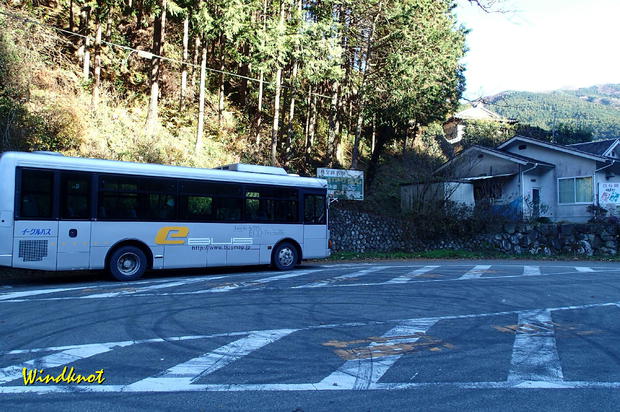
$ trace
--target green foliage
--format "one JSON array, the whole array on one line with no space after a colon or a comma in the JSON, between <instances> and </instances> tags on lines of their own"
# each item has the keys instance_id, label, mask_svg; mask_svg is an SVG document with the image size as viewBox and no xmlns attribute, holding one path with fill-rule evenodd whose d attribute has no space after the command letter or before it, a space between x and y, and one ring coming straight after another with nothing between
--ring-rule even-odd
<instances>
[{"instance_id":1,"label":"green foliage","mask_svg":"<svg viewBox=\"0 0 620 412\"><path fill-rule=\"evenodd\" d=\"M53 90L60 84L64 84L68 79L57 71L42 73L49 47L55 47L54 40L43 36L40 28L23 26L1 17L0 25L0 63L0 151L11 150L44 150L59 151L74 150L78 148L83 130L81 121L70 101L62 98L48 99L44 98L33 87L33 83L46 86ZM28 40L23 39L28 35Z\"/></svg>"},{"instance_id":2,"label":"green foliage","mask_svg":"<svg viewBox=\"0 0 620 412\"><path fill-rule=\"evenodd\" d=\"M620 104L611 104L617 96L618 85L605 85L577 91L557 91L549 93L514 92L505 92L490 98L489 108L506 117L516 119L521 123L537 127L551 132L555 129L558 141L571 142L587 141L608 138L614 138L620 135ZM601 94L607 91L608 104L601 104ZM589 97L587 90L595 92Z\"/></svg>"},{"instance_id":3,"label":"green foliage","mask_svg":"<svg viewBox=\"0 0 620 412\"><path fill-rule=\"evenodd\" d=\"M355 143L361 148L360 168L378 166L384 153L399 151L405 138L423 140L430 157L444 155L435 133L421 133L429 123L440 122L457 104L464 85L460 60L464 53L464 32L457 24L450 0L277 1L273 0L175 0L126 3L109 0L82 2L64 0L44 6L33 1L6 3L9 10L53 27L72 28L94 38L97 20L103 22L105 40L149 52L160 50L155 24L167 3L164 54L168 59L183 60L184 20L190 19L189 61L199 63L203 46L207 53L207 77L204 150L195 154L199 68L188 64L183 109L179 110L182 65L163 59L159 76L158 117L161 123L156 133L143 133L153 63L144 54L104 45L101 51L100 103L95 107L90 104L95 63L91 61L91 79L82 78L83 40L36 25L37 34L23 32L36 26L13 20L5 32L16 34L4 44L8 49L21 39L32 40L30 46L23 40L14 53L0 50L0 63L12 68L11 76L21 77L25 86L17 99L10 93L0 94L0 115L10 119L9 127L14 149L46 148L84 156L202 166L242 160L269 164L269 132L275 113L275 70L282 70L282 92L279 106L281 123L277 137L278 161L293 171L312 174L318 166L349 164ZM81 24L80 11L85 4L92 8L87 26ZM259 84L245 77L257 78L263 74L261 113L258 109ZM379 192L395 192L393 184L371 186ZM374 123L376 146L371 151L371 129ZM354 140L361 116L361 141ZM0 84L20 84L10 78ZM401 175L406 176L409 170L403 167ZM309 90L318 95L308 99ZM44 38L53 39L53 44L45 43ZM96 51L90 46L91 60ZM391 181L383 174L381 181Z\"/></svg>"},{"instance_id":4,"label":"green foliage","mask_svg":"<svg viewBox=\"0 0 620 412\"><path fill-rule=\"evenodd\" d=\"M517 127L513 124L491 121L487 121L477 120L479 121L468 120L465 125L464 137L461 143L465 148L474 145L480 145L490 147L494 147L515 136Z\"/></svg>"},{"instance_id":5,"label":"green foliage","mask_svg":"<svg viewBox=\"0 0 620 412\"><path fill-rule=\"evenodd\" d=\"M415 208L405 215L415 223L416 235L420 239L432 240L459 239L473 238L481 233L491 232L500 225L509 219L493 212L491 205L478 205L474 208L449 201L439 201L434 204L427 203L421 208Z\"/></svg>"}]
</instances>

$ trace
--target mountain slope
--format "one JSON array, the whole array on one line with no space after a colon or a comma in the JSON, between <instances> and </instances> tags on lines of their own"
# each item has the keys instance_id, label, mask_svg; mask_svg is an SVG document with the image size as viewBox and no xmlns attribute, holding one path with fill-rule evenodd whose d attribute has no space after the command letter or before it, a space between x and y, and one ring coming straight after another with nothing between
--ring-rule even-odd
<instances>
[{"instance_id":1,"label":"mountain slope","mask_svg":"<svg viewBox=\"0 0 620 412\"><path fill-rule=\"evenodd\" d=\"M485 98L490 109L506 117L516 119L521 123L539 127L546 130L560 129L591 132L594 140L620 137L620 84L608 84L573 90L560 90L544 93L509 91Z\"/></svg>"}]
</instances>

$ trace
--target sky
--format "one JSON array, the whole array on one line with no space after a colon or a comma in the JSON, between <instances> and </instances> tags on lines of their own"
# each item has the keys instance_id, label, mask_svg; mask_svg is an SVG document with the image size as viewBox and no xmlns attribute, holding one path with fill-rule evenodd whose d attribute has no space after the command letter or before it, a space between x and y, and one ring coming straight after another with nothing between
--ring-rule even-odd
<instances>
[{"instance_id":1,"label":"sky","mask_svg":"<svg viewBox=\"0 0 620 412\"><path fill-rule=\"evenodd\" d=\"M467 36L467 46L469 50L462 61L465 65L467 85L464 97L470 99L491 95L506 90L533 91L544 91L566 88L586 87L604 83L620 83L620 0L502 0L500 4L505 13L486 13L465 0L458 0L457 18L470 32Z\"/></svg>"}]
</instances>

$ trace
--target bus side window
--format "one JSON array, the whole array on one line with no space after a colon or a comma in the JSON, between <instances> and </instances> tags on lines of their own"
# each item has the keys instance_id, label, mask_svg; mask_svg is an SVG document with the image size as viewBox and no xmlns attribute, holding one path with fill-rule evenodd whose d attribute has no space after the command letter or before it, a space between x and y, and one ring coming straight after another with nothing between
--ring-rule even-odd
<instances>
[{"instance_id":1,"label":"bus side window","mask_svg":"<svg viewBox=\"0 0 620 412\"><path fill-rule=\"evenodd\" d=\"M53 172L42 170L22 170L21 175L20 218L44 219L48 219L52 218L53 210Z\"/></svg>"},{"instance_id":2,"label":"bus side window","mask_svg":"<svg viewBox=\"0 0 620 412\"><path fill-rule=\"evenodd\" d=\"M213 201L213 197L193 195L181 195L181 218L184 220L189 220L206 221L213 220L213 211L212 207Z\"/></svg>"},{"instance_id":3,"label":"bus side window","mask_svg":"<svg viewBox=\"0 0 620 412\"><path fill-rule=\"evenodd\" d=\"M304 219L305 223L314 224L325 224L326 218L325 196L321 195L305 195L304 200Z\"/></svg>"},{"instance_id":4,"label":"bus side window","mask_svg":"<svg viewBox=\"0 0 620 412\"><path fill-rule=\"evenodd\" d=\"M65 171L61 175L61 218L74 220L79 219L90 219L90 176L87 174L66 173Z\"/></svg>"}]
</instances>

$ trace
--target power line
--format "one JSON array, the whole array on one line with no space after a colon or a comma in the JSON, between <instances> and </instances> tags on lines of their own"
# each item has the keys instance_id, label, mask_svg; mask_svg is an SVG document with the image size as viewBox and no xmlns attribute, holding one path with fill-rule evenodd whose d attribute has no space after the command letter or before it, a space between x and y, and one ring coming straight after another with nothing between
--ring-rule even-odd
<instances>
[{"instance_id":1,"label":"power line","mask_svg":"<svg viewBox=\"0 0 620 412\"><path fill-rule=\"evenodd\" d=\"M200 68L200 65L159 55L154 54L145 50L138 49L112 42L101 39L101 43L109 46L123 49L132 52L136 52L138 56L147 59L151 59L156 58L176 64ZM27 22L60 32L68 35L86 39L95 40L92 37L53 26L25 17L17 15L0 10L0 14L17 20L21 20ZM242 75L235 73L207 67L205 68L209 71L261 83L260 79ZM318 93L301 91L300 93L304 95L308 94L324 98L332 99L332 96L323 95ZM297 88L283 84L280 86L282 87L300 92ZM262 83L270 85L276 85L272 82L263 80Z\"/></svg>"}]
</instances>

